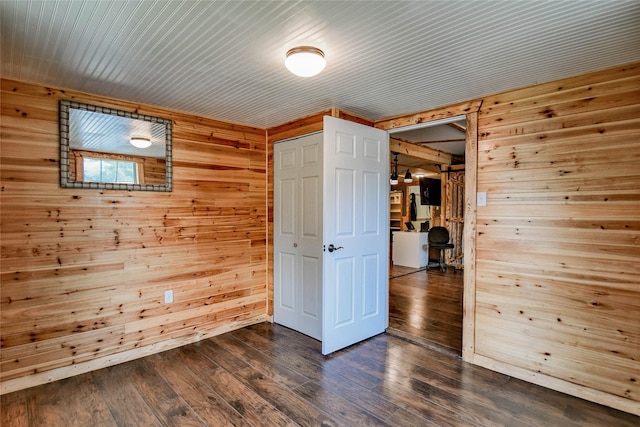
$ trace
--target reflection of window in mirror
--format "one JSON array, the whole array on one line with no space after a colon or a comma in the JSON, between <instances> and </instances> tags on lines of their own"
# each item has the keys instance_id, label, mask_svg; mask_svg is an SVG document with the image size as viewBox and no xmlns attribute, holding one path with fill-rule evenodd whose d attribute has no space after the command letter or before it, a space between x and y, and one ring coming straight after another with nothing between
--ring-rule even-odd
<instances>
[{"instance_id":1,"label":"reflection of window in mirror","mask_svg":"<svg viewBox=\"0 0 640 427\"><path fill-rule=\"evenodd\" d=\"M164 184L165 180L166 163L164 159L148 158L126 155L120 155L74 150L70 150L70 157L75 160L70 162L70 169L69 173L71 180L86 182L98 182L102 183L107 182L131 184L137 184L160 185ZM116 178L113 171L117 166L120 173L124 173L123 167L130 169L129 178L125 176ZM102 167L103 172L105 165L107 174L95 172L97 167ZM87 167L92 165L94 169L90 171L91 175L87 175Z\"/></svg>"},{"instance_id":2,"label":"reflection of window in mirror","mask_svg":"<svg viewBox=\"0 0 640 427\"><path fill-rule=\"evenodd\" d=\"M120 160L102 159L88 157L84 157L82 166L83 174L83 180L90 182L110 182L135 184L139 183L137 170L139 165L136 162Z\"/></svg>"}]
</instances>

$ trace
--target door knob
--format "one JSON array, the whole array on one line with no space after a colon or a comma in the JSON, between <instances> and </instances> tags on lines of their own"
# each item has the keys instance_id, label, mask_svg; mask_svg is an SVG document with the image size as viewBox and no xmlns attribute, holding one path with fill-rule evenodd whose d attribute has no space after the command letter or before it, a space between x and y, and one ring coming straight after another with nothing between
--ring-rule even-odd
<instances>
[{"instance_id":1,"label":"door knob","mask_svg":"<svg viewBox=\"0 0 640 427\"><path fill-rule=\"evenodd\" d=\"M328 247L328 251L331 252L336 251L340 249L344 249L343 248L342 246L336 247L332 244L331 243Z\"/></svg>"},{"instance_id":2,"label":"door knob","mask_svg":"<svg viewBox=\"0 0 640 427\"><path fill-rule=\"evenodd\" d=\"M297 247L298 245L299 244L295 243L294 242L293 247Z\"/></svg>"}]
</instances>

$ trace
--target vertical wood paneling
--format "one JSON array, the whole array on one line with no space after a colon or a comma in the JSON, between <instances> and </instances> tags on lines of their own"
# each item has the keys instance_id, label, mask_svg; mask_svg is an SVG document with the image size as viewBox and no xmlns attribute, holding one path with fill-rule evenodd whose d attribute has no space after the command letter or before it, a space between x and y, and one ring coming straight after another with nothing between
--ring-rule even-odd
<instances>
[{"instance_id":1,"label":"vertical wood paneling","mask_svg":"<svg viewBox=\"0 0 640 427\"><path fill-rule=\"evenodd\" d=\"M477 207L478 220L475 308L475 353L482 358L536 374L538 383L554 385L544 377L566 381L563 391L585 395L583 388L601 391L614 396L610 399L597 396L601 402L633 411L640 406L640 276L640 67L636 64L487 97L479 113L478 172L478 191L487 191L487 207Z\"/></svg>"},{"instance_id":2,"label":"vertical wood paneling","mask_svg":"<svg viewBox=\"0 0 640 427\"><path fill-rule=\"evenodd\" d=\"M0 369L4 392L34 383L29 377L60 367L71 375L78 364L92 362L99 367L145 346L145 354L179 343L194 341L201 336L264 320L266 305L266 143L264 130L86 94L2 79L1 171L2 193L1 231L2 235L1 298L2 328ZM174 192L167 193L63 189L59 187L58 143L58 100L64 98L173 119ZM168 289L174 290L174 304L164 304L163 294ZM51 377L69 376L62 372Z\"/></svg>"}]
</instances>

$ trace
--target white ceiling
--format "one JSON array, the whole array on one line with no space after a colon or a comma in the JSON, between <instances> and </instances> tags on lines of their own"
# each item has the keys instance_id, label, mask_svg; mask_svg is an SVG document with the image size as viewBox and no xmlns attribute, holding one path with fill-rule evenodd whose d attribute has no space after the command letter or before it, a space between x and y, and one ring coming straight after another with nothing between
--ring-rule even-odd
<instances>
[{"instance_id":1,"label":"white ceiling","mask_svg":"<svg viewBox=\"0 0 640 427\"><path fill-rule=\"evenodd\" d=\"M266 128L334 107L375 120L429 109L508 90L640 60L640 1L517 1L324 1L54 1L4 0L0 2L2 77L31 81L153 105L219 119ZM286 50L299 45L313 45L325 51L328 65L321 75L306 79L291 75L283 65Z\"/></svg>"},{"instance_id":2,"label":"white ceiling","mask_svg":"<svg viewBox=\"0 0 640 427\"><path fill-rule=\"evenodd\" d=\"M135 119L115 114L111 115L100 112L88 111L71 107L69 111L69 147L74 150L83 150L106 153L132 155L144 157L166 158L166 127L164 123L157 123L142 119ZM129 143L132 137L148 138L151 145L145 148L138 148Z\"/></svg>"}]
</instances>

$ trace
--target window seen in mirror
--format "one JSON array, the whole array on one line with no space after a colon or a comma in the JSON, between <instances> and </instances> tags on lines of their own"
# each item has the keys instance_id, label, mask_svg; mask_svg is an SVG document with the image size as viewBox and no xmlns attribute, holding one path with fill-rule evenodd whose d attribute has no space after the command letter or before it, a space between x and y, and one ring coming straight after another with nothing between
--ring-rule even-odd
<instances>
[{"instance_id":1,"label":"window seen in mirror","mask_svg":"<svg viewBox=\"0 0 640 427\"><path fill-rule=\"evenodd\" d=\"M90 182L109 182L116 183L139 184L137 171L138 167L137 162L95 158L83 157L83 172L84 180Z\"/></svg>"}]
</instances>

